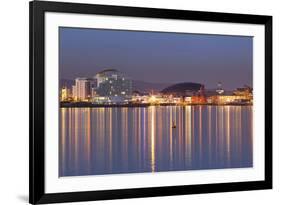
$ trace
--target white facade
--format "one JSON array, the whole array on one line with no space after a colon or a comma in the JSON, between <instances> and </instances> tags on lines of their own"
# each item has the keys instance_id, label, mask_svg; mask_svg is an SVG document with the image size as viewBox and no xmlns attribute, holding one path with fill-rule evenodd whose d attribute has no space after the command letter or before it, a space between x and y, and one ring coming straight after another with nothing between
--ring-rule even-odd
<instances>
[{"instance_id":1,"label":"white facade","mask_svg":"<svg viewBox=\"0 0 281 205\"><path fill-rule=\"evenodd\" d=\"M72 88L72 91L74 100L79 101L87 101L91 96L91 90L90 88L91 82L92 81L86 78L76 78L75 80L75 84Z\"/></svg>"}]
</instances>

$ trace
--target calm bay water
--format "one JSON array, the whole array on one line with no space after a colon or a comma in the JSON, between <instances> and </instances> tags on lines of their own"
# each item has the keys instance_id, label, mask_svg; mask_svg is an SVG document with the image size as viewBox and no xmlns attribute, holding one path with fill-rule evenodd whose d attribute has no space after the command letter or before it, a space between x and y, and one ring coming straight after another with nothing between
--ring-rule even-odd
<instances>
[{"instance_id":1,"label":"calm bay water","mask_svg":"<svg viewBox=\"0 0 281 205\"><path fill-rule=\"evenodd\" d=\"M229 168L252 167L253 160L252 155L253 138L252 133L252 106L149 106L151 107L117 108L60 108L59 176L73 176L107 174L188 170Z\"/></svg>"}]
</instances>

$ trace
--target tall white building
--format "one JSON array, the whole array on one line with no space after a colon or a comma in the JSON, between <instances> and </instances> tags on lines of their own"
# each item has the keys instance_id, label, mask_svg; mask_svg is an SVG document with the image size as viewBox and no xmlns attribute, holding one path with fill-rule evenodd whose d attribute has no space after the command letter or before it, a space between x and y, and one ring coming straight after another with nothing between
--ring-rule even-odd
<instances>
[{"instance_id":1,"label":"tall white building","mask_svg":"<svg viewBox=\"0 0 281 205\"><path fill-rule=\"evenodd\" d=\"M74 100L77 101L88 101L90 99L91 95L91 79L85 78L76 78L75 80L75 84L72 88L72 92Z\"/></svg>"}]
</instances>

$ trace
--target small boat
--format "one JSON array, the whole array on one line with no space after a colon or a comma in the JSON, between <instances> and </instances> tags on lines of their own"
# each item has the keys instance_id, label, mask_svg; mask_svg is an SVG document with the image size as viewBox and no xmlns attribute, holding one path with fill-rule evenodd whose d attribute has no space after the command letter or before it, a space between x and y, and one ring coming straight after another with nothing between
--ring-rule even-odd
<instances>
[{"instance_id":1,"label":"small boat","mask_svg":"<svg viewBox=\"0 0 281 205\"><path fill-rule=\"evenodd\" d=\"M172 128L176 128L176 125L174 121L172 127Z\"/></svg>"}]
</instances>

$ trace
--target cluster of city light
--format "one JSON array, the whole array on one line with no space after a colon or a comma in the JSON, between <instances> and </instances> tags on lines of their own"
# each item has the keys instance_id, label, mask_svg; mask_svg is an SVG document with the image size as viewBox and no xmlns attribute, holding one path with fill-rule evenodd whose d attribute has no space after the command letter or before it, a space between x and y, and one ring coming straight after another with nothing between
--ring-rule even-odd
<instances>
[{"instance_id":1,"label":"cluster of city light","mask_svg":"<svg viewBox=\"0 0 281 205\"><path fill-rule=\"evenodd\" d=\"M173 104L178 105L201 104L233 104L237 103L238 104L243 102L249 104L251 104L253 100L253 95L246 92L237 94L229 95L220 95L220 94L209 96L208 97L195 95L196 96L182 96L164 95L160 93L156 94L133 95L129 96L122 100L117 102L116 99L119 96L93 96L83 100L84 101L79 101L73 98L67 89L68 88L62 88L61 93L61 101L76 102L85 102L101 104L145 104L158 105Z\"/></svg>"},{"instance_id":2,"label":"cluster of city light","mask_svg":"<svg viewBox=\"0 0 281 205\"><path fill-rule=\"evenodd\" d=\"M76 78L75 83L71 88L63 87L60 92L60 102L78 103L83 102L83 103L100 104L127 104L136 105L140 104L159 105L177 105L200 104L252 104L253 100L252 89L249 87L238 88L230 94L228 94L221 88L222 84L218 82L218 87L215 92L207 96L205 93L205 89L203 85L201 87L197 92L191 91L181 94L177 93L173 94L168 94L151 92L147 93L132 93L132 81L116 70L108 69L98 73L92 78Z\"/></svg>"}]
</instances>

